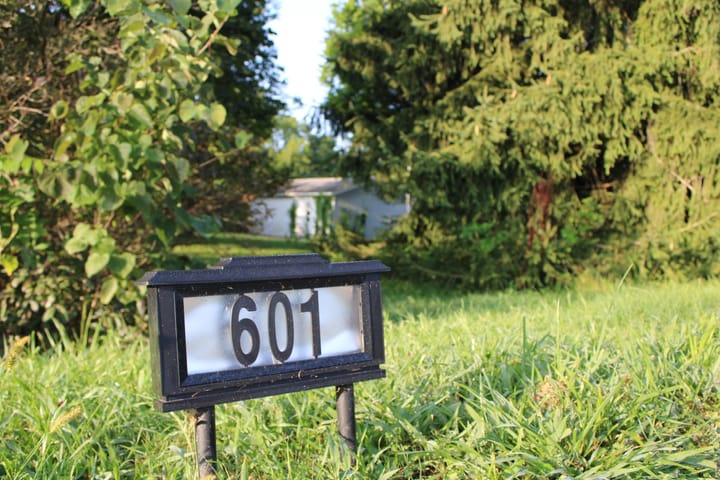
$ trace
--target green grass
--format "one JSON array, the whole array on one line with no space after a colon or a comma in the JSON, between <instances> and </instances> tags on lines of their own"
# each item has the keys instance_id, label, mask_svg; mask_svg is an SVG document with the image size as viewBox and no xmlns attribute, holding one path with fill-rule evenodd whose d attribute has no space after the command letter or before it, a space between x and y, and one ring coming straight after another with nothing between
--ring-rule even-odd
<instances>
[{"instance_id":1,"label":"green grass","mask_svg":"<svg viewBox=\"0 0 720 480\"><path fill-rule=\"evenodd\" d=\"M312 245L310 241L302 239L292 239L268 237L238 233L217 233L200 242L190 240L186 243L174 247L173 252L190 258L205 265L215 265L220 258L236 256L247 256L312 253Z\"/></svg>"},{"instance_id":2,"label":"green grass","mask_svg":"<svg viewBox=\"0 0 720 480\"><path fill-rule=\"evenodd\" d=\"M507 292L488 294L466 294L390 280L383 283L386 342L386 379L356 384L359 451L357 466L351 467L336 431L333 389L324 389L217 406L217 435L220 477L238 479L314 479L343 478L372 479L503 479L720 478L720 281L613 287L591 292ZM195 478L194 436L187 412L165 414L153 411L147 339L135 327L92 340L87 348L64 338L42 353L32 340L13 360L0 363L0 478L16 479L44 478Z\"/></svg>"}]
</instances>

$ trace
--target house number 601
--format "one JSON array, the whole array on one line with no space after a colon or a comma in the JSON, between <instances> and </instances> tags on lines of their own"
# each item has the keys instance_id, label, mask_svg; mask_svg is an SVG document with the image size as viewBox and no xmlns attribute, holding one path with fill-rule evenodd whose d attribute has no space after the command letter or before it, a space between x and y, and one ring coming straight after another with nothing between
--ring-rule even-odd
<instances>
[{"instance_id":1,"label":"house number 601","mask_svg":"<svg viewBox=\"0 0 720 480\"><path fill-rule=\"evenodd\" d=\"M281 292L276 292L271 296L269 304L267 323L270 348L273 358L283 364L292 354L294 343L294 321L292 304L287 296ZM247 317L241 318L241 310L245 309L249 312L257 312L257 306L254 300L246 295L240 295L233 305L231 320L231 336L235 356L240 363L246 367L250 366L256 361L260 351L260 334L256 322L252 319ZM310 299L306 302L299 305L301 313L311 313L311 322L313 357L318 358L321 354L319 306L317 291L313 290ZM285 345L281 348L277 336L277 321L283 321L284 316L286 339ZM250 345L247 350L243 348L242 337L245 332L250 336ZM282 315L278 318L277 310L282 307Z\"/></svg>"}]
</instances>

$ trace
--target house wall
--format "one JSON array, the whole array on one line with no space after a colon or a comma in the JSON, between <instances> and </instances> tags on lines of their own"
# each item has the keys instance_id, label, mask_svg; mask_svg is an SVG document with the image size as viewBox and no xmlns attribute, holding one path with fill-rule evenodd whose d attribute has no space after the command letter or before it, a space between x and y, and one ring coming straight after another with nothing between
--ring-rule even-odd
<instances>
[{"instance_id":1,"label":"house wall","mask_svg":"<svg viewBox=\"0 0 720 480\"><path fill-rule=\"evenodd\" d=\"M314 235L316 223L316 202L314 196L296 196L286 197L267 198L256 200L254 208L259 212L254 216L258 226L253 233L277 237L290 237L290 218L289 214L293 201L297 203L296 213L295 236L301 238ZM334 198L332 204L332 220L335 225L339 224L343 216L365 215L364 234L365 239L373 239L393 225L397 218L409 211L409 207L405 202L389 203L380 199L374 194L359 189L355 189L350 191L338 194Z\"/></svg>"},{"instance_id":2,"label":"house wall","mask_svg":"<svg viewBox=\"0 0 720 480\"><path fill-rule=\"evenodd\" d=\"M296 212L295 236L301 238L314 235L316 218L316 205L313 197L280 197L276 198L263 198L254 202L254 208L259 212L253 217L258 225L254 230L254 233L276 237L291 237L290 226L290 211L293 201L297 205Z\"/></svg>"},{"instance_id":3,"label":"house wall","mask_svg":"<svg viewBox=\"0 0 720 480\"><path fill-rule=\"evenodd\" d=\"M394 224L398 217L409 212L408 206L405 202L391 203L385 202L373 194L359 189L339 194L336 198L334 213L334 219L337 224L344 210L358 214L365 214L366 218L364 235L366 239L372 239L378 236L382 232L388 229Z\"/></svg>"}]
</instances>

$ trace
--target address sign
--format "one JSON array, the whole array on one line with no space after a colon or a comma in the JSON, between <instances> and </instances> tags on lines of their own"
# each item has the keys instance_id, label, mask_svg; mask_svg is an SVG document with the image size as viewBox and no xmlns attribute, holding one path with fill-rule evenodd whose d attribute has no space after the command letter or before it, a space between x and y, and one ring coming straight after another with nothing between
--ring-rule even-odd
<instances>
[{"instance_id":1,"label":"address sign","mask_svg":"<svg viewBox=\"0 0 720 480\"><path fill-rule=\"evenodd\" d=\"M385 373L379 366L384 360L380 274L390 269L379 261L332 263L315 254L223 259L218 267L202 270L148 272L138 283L148 287L148 302L151 356L156 408L163 411L205 407L221 403L327 386L351 384L358 381L384 377Z\"/></svg>"}]
</instances>

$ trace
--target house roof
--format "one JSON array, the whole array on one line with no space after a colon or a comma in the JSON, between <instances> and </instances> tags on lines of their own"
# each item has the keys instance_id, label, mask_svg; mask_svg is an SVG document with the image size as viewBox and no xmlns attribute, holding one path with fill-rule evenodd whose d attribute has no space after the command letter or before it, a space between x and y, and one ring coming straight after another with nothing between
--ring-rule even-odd
<instances>
[{"instance_id":1,"label":"house roof","mask_svg":"<svg viewBox=\"0 0 720 480\"><path fill-rule=\"evenodd\" d=\"M330 195L337 195L359 188L350 179L339 177L314 177L312 178L300 178L291 180L289 184L278 192L278 196L294 197L297 196L311 196L323 194Z\"/></svg>"}]
</instances>

